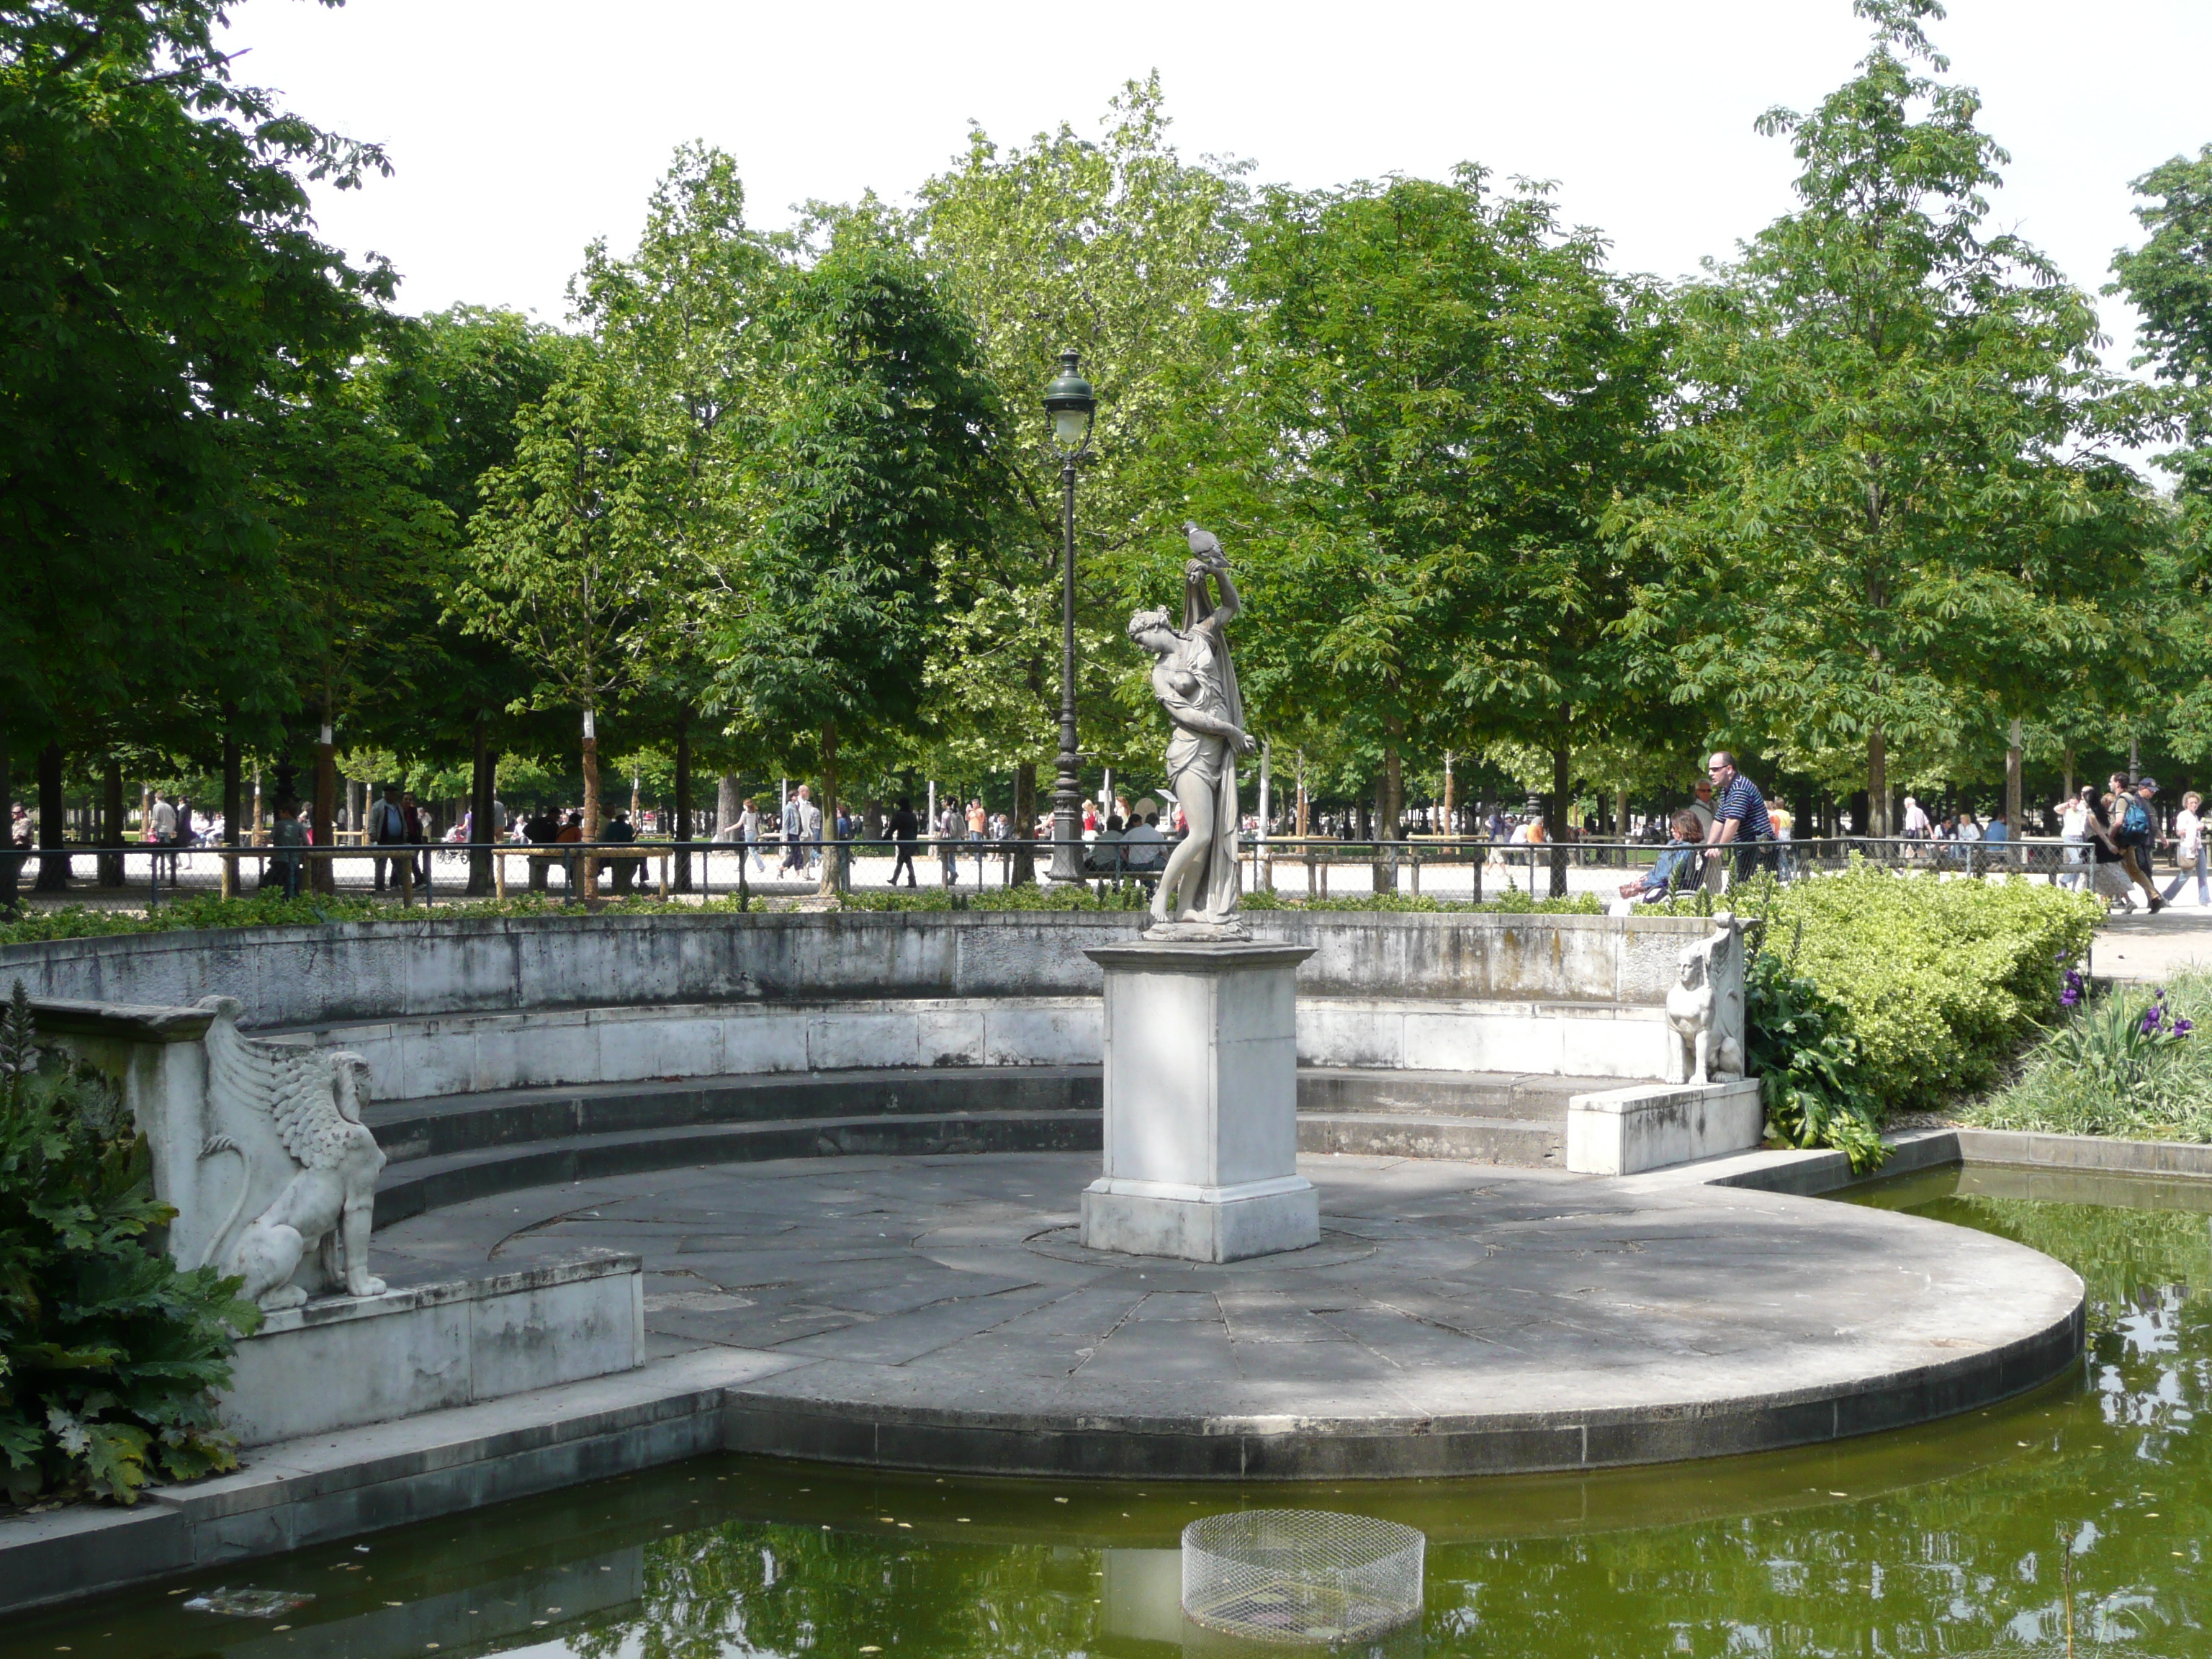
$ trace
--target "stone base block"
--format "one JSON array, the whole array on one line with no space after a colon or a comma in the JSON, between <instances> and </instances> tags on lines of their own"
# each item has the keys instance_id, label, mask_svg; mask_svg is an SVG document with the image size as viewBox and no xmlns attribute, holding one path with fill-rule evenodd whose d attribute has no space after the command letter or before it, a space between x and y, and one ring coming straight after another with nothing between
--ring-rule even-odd
<instances>
[{"instance_id":1,"label":"stone base block","mask_svg":"<svg viewBox=\"0 0 2212 1659\"><path fill-rule=\"evenodd\" d=\"M609 1253L484 1277L403 1287L374 1297L331 1297L268 1315L260 1331L238 1344L232 1389L220 1398L220 1417L246 1447L396 1419L637 1368L645 1362L641 1258Z\"/></svg>"},{"instance_id":2,"label":"stone base block","mask_svg":"<svg viewBox=\"0 0 2212 1659\"><path fill-rule=\"evenodd\" d=\"M1115 1190L1103 1179L1080 1194L1080 1241L1088 1249L1220 1263L1310 1247L1320 1241L1319 1192L1300 1177L1294 1182L1262 1183L1271 1190L1240 1196L1232 1190L1220 1198L1176 1198Z\"/></svg>"},{"instance_id":3,"label":"stone base block","mask_svg":"<svg viewBox=\"0 0 2212 1659\"><path fill-rule=\"evenodd\" d=\"M1764 1113L1758 1079L1743 1079L1706 1085L1657 1085L1571 1097L1569 1102L1565 1164L1571 1172L1623 1176L1712 1157L1752 1150L1763 1142Z\"/></svg>"}]
</instances>

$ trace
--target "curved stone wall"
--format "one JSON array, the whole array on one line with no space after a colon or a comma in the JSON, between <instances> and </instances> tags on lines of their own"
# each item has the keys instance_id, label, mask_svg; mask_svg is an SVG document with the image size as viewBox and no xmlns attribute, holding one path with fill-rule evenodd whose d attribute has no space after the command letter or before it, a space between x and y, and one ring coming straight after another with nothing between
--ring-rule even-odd
<instances>
[{"instance_id":1,"label":"curved stone wall","mask_svg":"<svg viewBox=\"0 0 2212 1659\"><path fill-rule=\"evenodd\" d=\"M239 997L250 1027L269 1030L420 1017L561 1008L797 1001L1097 997L1103 981L1084 950L1132 937L1135 919L1128 914L1076 911L700 915L393 921L319 927L185 931L0 946L0 992L21 978L33 997L178 1006L213 993ZM1297 975L1300 998L1646 1007L1662 1004L1680 949L1710 929L1698 918L1255 911L1249 918L1256 936L1314 947Z\"/></svg>"}]
</instances>

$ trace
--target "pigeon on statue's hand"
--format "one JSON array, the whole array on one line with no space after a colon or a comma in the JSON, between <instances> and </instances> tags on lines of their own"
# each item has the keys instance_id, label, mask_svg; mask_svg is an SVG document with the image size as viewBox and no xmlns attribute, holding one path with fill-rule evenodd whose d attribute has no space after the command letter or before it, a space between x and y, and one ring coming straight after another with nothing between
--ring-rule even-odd
<instances>
[{"instance_id":1,"label":"pigeon on statue's hand","mask_svg":"<svg viewBox=\"0 0 2212 1659\"><path fill-rule=\"evenodd\" d=\"M1210 568L1218 569L1225 567L1225 560L1218 537L1199 527L1194 521L1185 521L1182 526L1186 533L1191 553L1201 562Z\"/></svg>"}]
</instances>

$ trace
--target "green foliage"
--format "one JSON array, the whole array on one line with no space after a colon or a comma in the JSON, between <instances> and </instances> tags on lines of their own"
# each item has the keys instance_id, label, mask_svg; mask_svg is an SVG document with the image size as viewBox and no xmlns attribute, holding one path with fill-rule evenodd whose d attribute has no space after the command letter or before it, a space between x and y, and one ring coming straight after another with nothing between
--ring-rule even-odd
<instances>
[{"instance_id":1,"label":"green foliage","mask_svg":"<svg viewBox=\"0 0 2212 1659\"><path fill-rule=\"evenodd\" d=\"M1761 1083L1769 1138L1799 1148L1826 1147L1845 1152L1856 1174L1876 1169L1888 1154L1880 1135L1880 1107L1861 1079L1858 1042L1846 1032L1847 1012L1813 982L1792 974L1789 960L1771 950L1760 949L1747 964L1746 987L1750 1069Z\"/></svg>"},{"instance_id":2,"label":"green foliage","mask_svg":"<svg viewBox=\"0 0 2212 1659\"><path fill-rule=\"evenodd\" d=\"M1969 1109L1964 1120L1984 1127L2212 1142L2212 1042L2203 1035L2212 1017L2212 974L2179 975L2163 990L2124 985L2085 996L2065 1013L2025 1058L2018 1080Z\"/></svg>"},{"instance_id":3,"label":"green foliage","mask_svg":"<svg viewBox=\"0 0 2212 1659\"><path fill-rule=\"evenodd\" d=\"M1916 58L1941 71L1917 21L1935 7L1868 5L1876 38L1857 74L1808 113L1771 110L1760 128L1789 139L1799 163L1798 205L1680 295L1680 413L1668 442L1676 483L1617 509L1612 525L1622 540L1657 555L1665 574L1638 592L1631 629L1654 647L1644 670L1664 680L1676 702L1725 714L1725 725L1837 784L1871 790L1877 828L1887 819L1888 746L1966 743L2128 684L2112 659L2142 649L2147 550L2166 534L2166 513L2112 449L2141 436L2139 398L2101 365L2094 304L2018 236L1983 232L2004 153L1977 125L1978 94L1921 72Z\"/></svg>"},{"instance_id":4,"label":"green foliage","mask_svg":"<svg viewBox=\"0 0 2212 1659\"><path fill-rule=\"evenodd\" d=\"M1395 828L1403 755L1519 739L1553 755L1597 738L1632 710L1614 629L1634 582L1596 526L1611 497L1641 483L1638 468L1661 392L1663 340L1652 293L1607 274L1596 233L1566 229L1539 187L1495 196L1482 169L1467 164L1445 182L1401 178L1321 191L1269 191L1250 221L1246 260L1235 282L1236 396L1218 422L1227 452L1212 456L1223 513L1268 522L1238 572L1250 596L1252 623L1238 649L1247 696L1265 716L1362 734L1381 758L1384 834Z\"/></svg>"},{"instance_id":5,"label":"green foliage","mask_svg":"<svg viewBox=\"0 0 2212 1659\"><path fill-rule=\"evenodd\" d=\"M161 1234L176 1212L153 1197L150 1155L109 1083L94 1071L40 1054L29 1001L19 981L0 1029L0 1462L10 1500L85 1493L129 1504L151 1480L190 1479L236 1466L234 1445L216 1421L214 1391L229 1384L232 1332L255 1329L259 1311L234 1295L240 1284L210 1267L180 1272L161 1247Z\"/></svg>"},{"instance_id":6,"label":"green foliage","mask_svg":"<svg viewBox=\"0 0 2212 1659\"><path fill-rule=\"evenodd\" d=\"M1765 922L1771 946L1785 937L1794 940L1789 971L1812 984L1841 1012L1840 1032L1856 1042L1856 1083L1881 1113L1936 1108L1989 1082L2056 1003L2061 965L2080 958L2103 916L2103 905L2087 896L2043 884L2012 879L1948 879L1932 874L1896 873L1856 862L1849 872L1782 885L1765 878L1737 888L1727 902L1741 914ZM1703 894L1662 908L1674 914L1709 914L1710 896Z\"/></svg>"},{"instance_id":7,"label":"green foliage","mask_svg":"<svg viewBox=\"0 0 2212 1659\"><path fill-rule=\"evenodd\" d=\"M990 452L1000 422L996 393L980 369L973 331L921 259L875 222L857 213L835 223L828 246L810 266L785 271L770 320L775 349L769 386L747 415L747 496L753 504L741 594L721 617L714 646L721 696L738 723L775 744L817 737L829 811L834 804L839 744L913 734L918 728L925 664L939 632L939 575L987 546L997 478Z\"/></svg>"},{"instance_id":8,"label":"green foliage","mask_svg":"<svg viewBox=\"0 0 2212 1659\"><path fill-rule=\"evenodd\" d=\"M2156 377L2185 394L2180 400L2190 448L2160 459L2179 476L2183 495L2200 499L2212 497L2212 409L2202 395L2212 386L2212 144L2207 144L2194 158L2177 155L2133 182L2133 188L2145 201L2135 212L2148 235L2142 247L2117 253L2112 266L2118 280L2105 291L2124 294L2142 316L2138 338L2146 350L2133 361L2136 367L2155 366Z\"/></svg>"},{"instance_id":9,"label":"green foliage","mask_svg":"<svg viewBox=\"0 0 2212 1659\"><path fill-rule=\"evenodd\" d=\"M1135 912L1146 908L1150 890L1134 884L1098 890L1091 886L1032 884L964 893L937 887L888 891L849 891L841 895L838 902L841 909L866 912L1035 911L1106 910Z\"/></svg>"},{"instance_id":10,"label":"green foliage","mask_svg":"<svg viewBox=\"0 0 2212 1659\"><path fill-rule=\"evenodd\" d=\"M1053 752L1059 697L1060 495L1039 399L1063 349L1077 349L1100 403L1082 471L1076 527L1079 695L1085 747L1122 775L1136 757L1156 766L1155 709L1140 658L1121 635L1128 611L1180 592L1184 545L1175 527L1187 513L1196 467L1175 438L1226 382L1217 323L1220 297L1236 266L1243 195L1241 164L1188 161L1176 151L1158 77L1124 85L1093 138L1063 124L1024 144L1001 145L978 128L955 164L921 186L914 229L920 251L975 328L981 368L994 386L1005 416L997 456L1008 492L1004 529L944 574L945 624L927 669L933 749L956 776L1035 763Z\"/></svg>"},{"instance_id":11,"label":"green foliage","mask_svg":"<svg viewBox=\"0 0 2212 1659\"><path fill-rule=\"evenodd\" d=\"M329 379L359 346L393 278L381 264L358 271L313 234L308 182L347 188L386 166L380 152L331 137L233 78L219 0L50 0L0 10L0 707L19 728L82 718L83 709L171 705L181 689L213 678L282 672L269 631L247 625L273 580L270 538L255 507L240 437L258 416Z\"/></svg>"}]
</instances>

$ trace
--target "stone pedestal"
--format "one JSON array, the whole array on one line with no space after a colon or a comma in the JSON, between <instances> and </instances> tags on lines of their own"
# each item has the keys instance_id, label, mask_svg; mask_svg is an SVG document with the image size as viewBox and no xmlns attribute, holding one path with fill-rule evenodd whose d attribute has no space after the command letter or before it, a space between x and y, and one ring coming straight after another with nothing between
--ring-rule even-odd
<instances>
[{"instance_id":1,"label":"stone pedestal","mask_svg":"<svg viewBox=\"0 0 2212 1659\"><path fill-rule=\"evenodd\" d=\"M1091 1248L1218 1263L1308 1247L1319 1242L1318 1192L1297 1171L1295 970L1310 947L1249 942L1154 944L1141 940L1086 951L1104 970L1104 1173L1081 1194L1081 1242Z\"/></svg>"}]
</instances>

